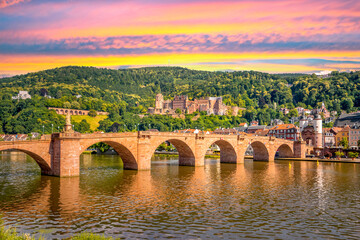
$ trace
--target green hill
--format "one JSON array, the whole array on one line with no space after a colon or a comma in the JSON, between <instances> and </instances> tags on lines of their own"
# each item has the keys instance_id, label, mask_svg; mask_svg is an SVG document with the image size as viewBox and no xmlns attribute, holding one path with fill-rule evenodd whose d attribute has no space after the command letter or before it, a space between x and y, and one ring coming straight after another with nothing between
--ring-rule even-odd
<instances>
[{"instance_id":1,"label":"green hill","mask_svg":"<svg viewBox=\"0 0 360 240\"><path fill-rule=\"evenodd\" d=\"M271 74L252 71L222 72L199 71L178 67L154 67L116 70L91 67L69 66L0 79L0 132L12 133L36 131L42 131L43 125L46 132L52 131L50 125L55 123L61 128L63 123L63 118L49 111L46 107L60 107L111 112L108 119L99 122L101 128L108 130L110 125L117 123L122 124L128 121L130 126L134 126L135 121L141 121L136 118L137 114L145 114L148 107L154 106L155 96L160 91L166 99L172 98L176 95L188 95L190 99L211 96L222 96L225 104L243 107L249 109L243 112L242 119L238 118L234 120L217 118L211 120L204 116L195 121L201 126L217 126L222 121L228 122L226 126L232 126L241 121L260 120L260 124L268 124L272 118L281 118L286 121L290 116L283 116L278 114L278 108L285 107L292 109L296 106L315 108L319 103L324 102L328 109L339 111L353 111L360 108L360 72L340 73L335 71L327 78L321 78L314 75L294 74ZM28 90L33 99L17 101L10 99L21 90ZM164 117L159 117L150 121L159 121L171 128L170 124L171 120ZM84 121L80 131L91 131ZM189 123L180 123L184 126L194 126ZM151 118L147 117L142 121L146 122Z\"/></svg>"}]
</instances>

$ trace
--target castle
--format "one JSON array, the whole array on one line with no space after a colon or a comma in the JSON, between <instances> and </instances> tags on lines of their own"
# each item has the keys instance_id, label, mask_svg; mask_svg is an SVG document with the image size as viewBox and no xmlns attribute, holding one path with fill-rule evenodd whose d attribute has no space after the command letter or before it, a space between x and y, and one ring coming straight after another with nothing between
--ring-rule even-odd
<instances>
[{"instance_id":1,"label":"castle","mask_svg":"<svg viewBox=\"0 0 360 240\"><path fill-rule=\"evenodd\" d=\"M164 100L163 95L160 93L156 95L155 108L148 108L148 114L176 114L176 109L180 109L182 113L192 114L197 111L206 111L209 116L209 114L220 115L225 115L230 111L233 115L237 115L240 108L236 106L226 106L223 102L221 97L208 97L199 99L195 99L191 102L186 95L175 96L173 100Z\"/></svg>"}]
</instances>

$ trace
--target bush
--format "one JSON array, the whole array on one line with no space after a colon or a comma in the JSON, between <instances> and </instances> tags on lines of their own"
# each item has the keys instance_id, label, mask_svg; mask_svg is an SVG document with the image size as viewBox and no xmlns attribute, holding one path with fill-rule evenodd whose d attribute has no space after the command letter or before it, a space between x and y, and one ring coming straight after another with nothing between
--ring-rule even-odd
<instances>
[{"instance_id":1,"label":"bush","mask_svg":"<svg viewBox=\"0 0 360 240\"><path fill-rule=\"evenodd\" d=\"M88 115L92 117L96 117L97 116L97 112L94 110L90 110L88 114Z\"/></svg>"},{"instance_id":2,"label":"bush","mask_svg":"<svg viewBox=\"0 0 360 240\"><path fill-rule=\"evenodd\" d=\"M338 157L340 157L344 156L344 152L338 151L336 153L335 151L335 155Z\"/></svg>"},{"instance_id":3,"label":"bush","mask_svg":"<svg viewBox=\"0 0 360 240\"><path fill-rule=\"evenodd\" d=\"M349 152L348 155L350 158L357 158L359 155L359 153L357 152Z\"/></svg>"}]
</instances>

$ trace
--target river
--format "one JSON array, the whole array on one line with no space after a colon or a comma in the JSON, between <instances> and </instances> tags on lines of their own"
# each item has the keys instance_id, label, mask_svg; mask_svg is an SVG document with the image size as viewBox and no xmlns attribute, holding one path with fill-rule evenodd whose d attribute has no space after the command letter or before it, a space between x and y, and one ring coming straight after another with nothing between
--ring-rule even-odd
<instances>
[{"instance_id":1,"label":"river","mask_svg":"<svg viewBox=\"0 0 360 240\"><path fill-rule=\"evenodd\" d=\"M206 159L205 167L178 166L177 157L154 157L151 171L123 170L119 156L89 155L81 155L81 177L62 178L42 176L36 162L26 155L21 153L1 152L0 157L0 211L5 225L15 227L20 232L24 232L50 239L62 239L84 231L122 238L145 239L172 238L183 239L240 239L244 238L273 239L301 239L305 238L324 239L360 239L360 164L348 163L326 163L291 161L277 161L272 164L247 160L242 164L220 164L218 159Z\"/></svg>"}]
</instances>

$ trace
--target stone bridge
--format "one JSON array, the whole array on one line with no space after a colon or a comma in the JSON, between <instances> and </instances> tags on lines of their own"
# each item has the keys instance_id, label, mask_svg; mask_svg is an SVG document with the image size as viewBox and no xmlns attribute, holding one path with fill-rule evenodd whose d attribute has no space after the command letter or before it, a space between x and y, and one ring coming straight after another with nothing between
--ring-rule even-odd
<instances>
[{"instance_id":1,"label":"stone bridge","mask_svg":"<svg viewBox=\"0 0 360 240\"><path fill-rule=\"evenodd\" d=\"M292 141L270 137L266 137L246 135L193 134L187 133L159 132L141 131L140 132L84 134L76 133L57 133L43 136L41 140L4 142L0 142L0 151L9 150L17 150L25 153L29 155L37 162L41 169L42 174L64 177L67 176L78 176L80 172L80 156L87 148L96 143L101 142L105 143L114 148L121 158L125 169L142 170L151 170L151 158L157 147L162 143L167 141L174 145L179 153L179 165L196 166L204 166L205 155L209 147L213 144L219 145L220 151L220 162L225 163L233 163L238 164L244 162L245 152L250 144L254 150L253 159L257 160L274 162L276 152L278 152L279 156L289 158L293 157L300 158L305 158L305 154L308 148L304 141Z\"/></svg>"}]
</instances>

